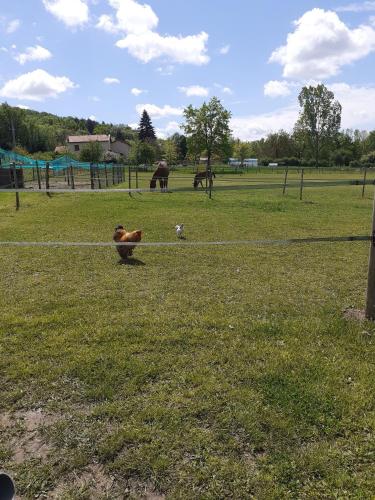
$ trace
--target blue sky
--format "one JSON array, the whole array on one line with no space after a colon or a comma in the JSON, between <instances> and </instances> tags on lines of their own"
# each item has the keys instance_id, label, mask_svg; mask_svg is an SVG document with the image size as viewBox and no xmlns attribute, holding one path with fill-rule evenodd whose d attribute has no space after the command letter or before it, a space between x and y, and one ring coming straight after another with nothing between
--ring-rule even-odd
<instances>
[{"instance_id":1,"label":"blue sky","mask_svg":"<svg viewBox=\"0 0 375 500\"><path fill-rule=\"evenodd\" d=\"M265 0L258 2L247 0L150 0L146 3L128 0L0 0L0 101L58 114L91 117L108 122L137 124L142 107L148 109L160 136L165 137L176 131L182 120L182 109L189 104L198 105L216 94L232 113L232 128L235 135L243 139L255 139L280 128L291 129L298 113L297 94L302 85L322 81L330 87L343 105L343 126L370 130L375 128L375 1L356 2L295 0L291 1Z\"/></svg>"}]
</instances>

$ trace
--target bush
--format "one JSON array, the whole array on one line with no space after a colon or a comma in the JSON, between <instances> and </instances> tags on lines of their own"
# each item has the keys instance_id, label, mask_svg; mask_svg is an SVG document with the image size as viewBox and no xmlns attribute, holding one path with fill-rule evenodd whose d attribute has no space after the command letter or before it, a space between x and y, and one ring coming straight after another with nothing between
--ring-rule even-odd
<instances>
[{"instance_id":1,"label":"bush","mask_svg":"<svg viewBox=\"0 0 375 500\"><path fill-rule=\"evenodd\" d=\"M362 156L360 161L361 161L362 165L363 164L367 163L373 165L371 166L375 166L375 151L373 151L367 154Z\"/></svg>"}]
</instances>

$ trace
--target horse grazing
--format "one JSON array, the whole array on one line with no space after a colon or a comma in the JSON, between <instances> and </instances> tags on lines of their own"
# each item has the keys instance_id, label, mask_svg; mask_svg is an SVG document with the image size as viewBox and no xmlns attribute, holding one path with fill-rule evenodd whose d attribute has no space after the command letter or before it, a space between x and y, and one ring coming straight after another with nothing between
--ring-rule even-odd
<instances>
[{"instance_id":1,"label":"horse grazing","mask_svg":"<svg viewBox=\"0 0 375 500\"><path fill-rule=\"evenodd\" d=\"M168 185L169 169L166 161L161 161L158 163L158 167L154 173L152 178L150 182L150 189L156 189L156 184L157 180L159 180L159 184L162 192L163 192L167 191Z\"/></svg>"},{"instance_id":2,"label":"horse grazing","mask_svg":"<svg viewBox=\"0 0 375 500\"><path fill-rule=\"evenodd\" d=\"M210 171L202 171L204 172L200 172L195 175L193 185L194 189L198 189L199 183L203 189L203 180L207 178L208 184L208 185L212 187L213 185L213 178L217 178L214 172Z\"/></svg>"}]
</instances>

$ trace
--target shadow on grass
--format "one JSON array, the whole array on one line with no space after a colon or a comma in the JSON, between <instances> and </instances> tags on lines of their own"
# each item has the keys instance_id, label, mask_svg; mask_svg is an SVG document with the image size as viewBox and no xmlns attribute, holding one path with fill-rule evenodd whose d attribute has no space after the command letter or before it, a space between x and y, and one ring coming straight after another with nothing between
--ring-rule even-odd
<instances>
[{"instance_id":1,"label":"shadow on grass","mask_svg":"<svg viewBox=\"0 0 375 500\"><path fill-rule=\"evenodd\" d=\"M120 265L139 266L145 266L146 264L142 261L138 259L132 258L130 259L122 259L118 261L119 266Z\"/></svg>"}]
</instances>

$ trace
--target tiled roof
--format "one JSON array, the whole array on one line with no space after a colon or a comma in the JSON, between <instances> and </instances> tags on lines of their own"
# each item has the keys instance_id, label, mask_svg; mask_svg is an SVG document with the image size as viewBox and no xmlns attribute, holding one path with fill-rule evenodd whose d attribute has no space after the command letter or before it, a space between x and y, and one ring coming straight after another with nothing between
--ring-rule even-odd
<instances>
[{"instance_id":1,"label":"tiled roof","mask_svg":"<svg viewBox=\"0 0 375 500\"><path fill-rule=\"evenodd\" d=\"M76 143L99 142L109 142L110 140L110 135L83 135L81 136L69 136L67 142L70 143Z\"/></svg>"}]
</instances>

